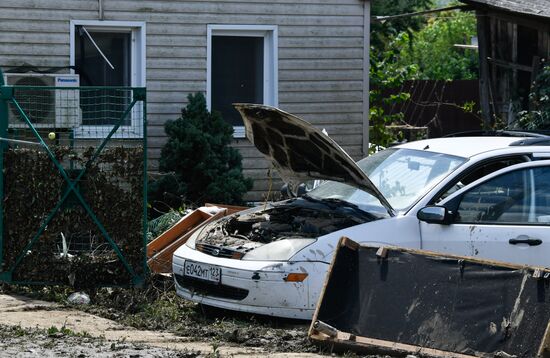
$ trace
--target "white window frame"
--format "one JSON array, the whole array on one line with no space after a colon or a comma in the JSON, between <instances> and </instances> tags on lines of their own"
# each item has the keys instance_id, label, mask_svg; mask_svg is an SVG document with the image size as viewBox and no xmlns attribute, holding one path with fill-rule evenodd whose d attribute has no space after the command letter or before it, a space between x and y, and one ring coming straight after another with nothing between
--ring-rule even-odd
<instances>
[{"instance_id":1,"label":"white window frame","mask_svg":"<svg viewBox=\"0 0 550 358\"><path fill-rule=\"evenodd\" d=\"M212 78L212 36L261 37L264 39L263 88L263 104L278 107L278 27L275 25L216 25L212 24L207 26L207 92L206 96L208 109L211 110ZM244 126L234 126L233 138L245 138L245 133Z\"/></svg>"},{"instance_id":2,"label":"white window frame","mask_svg":"<svg viewBox=\"0 0 550 358\"><path fill-rule=\"evenodd\" d=\"M146 22L124 21L75 20L70 20L70 65L75 67L75 32L76 26L83 26L89 31L120 32L131 33L131 87L146 87ZM113 138L143 138L143 132L142 124L137 122L140 122L142 117L140 109L134 107L130 115L131 119L131 126L121 126L117 132L113 135ZM74 129L74 134L76 138L100 138L102 133L107 134L105 131L106 126L96 126L82 125ZM75 70L71 70L73 74Z\"/></svg>"}]
</instances>

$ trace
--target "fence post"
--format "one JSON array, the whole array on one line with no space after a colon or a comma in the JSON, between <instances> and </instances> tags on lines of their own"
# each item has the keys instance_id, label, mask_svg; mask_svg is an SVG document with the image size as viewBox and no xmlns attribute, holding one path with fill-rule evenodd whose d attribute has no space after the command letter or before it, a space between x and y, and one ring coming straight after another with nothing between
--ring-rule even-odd
<instances>
[{"instance_id":1,"label":"fence post","mask_svg":"<svg viewBox=\"0 0 550 358\"><path fill-rule=\"evenodd\" d=\"M6 142L0 140L0 281L11 281L10 275L3 270L4 254L4 228L3 224L4 214L4 205L3 207L4 199L4 153L6 145ZM3 73L0 67L0 138L7 138L8 116L8 110L7 105L8 99L11 95L11 92L5 87Z\"/></svg>"}]
</instances>

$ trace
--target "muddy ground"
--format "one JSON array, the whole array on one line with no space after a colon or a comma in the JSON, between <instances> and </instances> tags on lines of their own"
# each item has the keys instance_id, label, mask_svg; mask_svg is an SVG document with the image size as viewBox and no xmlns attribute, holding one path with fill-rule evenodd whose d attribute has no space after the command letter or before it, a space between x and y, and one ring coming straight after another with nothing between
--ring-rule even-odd
<instances>
[{"instance_id":1,"label":"muddy ground","mask_svg":"<svg viewBox=\"0 0 550 358\"><path fill-rule=\"evenodd\" d=\"M110 341L105 339L76 334L71 331L52 329L47 330L39 329L28 329L17 326L10 326L0 325L0 357L77 357L81 358L89 357L176 357L191 358L210 355L206 353L180 350L173 350L141 344L129 343L122 341Z\"/></svg>"},{"instance_id":2,"label":"muddy ground","mask_svg":"<svg viewBox=\"0 0 550 358\"><path fill-rule=\"evenodd\" d=\"M103 288L88 292L92 304L75 306L67 304L67 296L75 290L67 287L42 287L0 286L0 293L16 294L56 303L56 310L64 310L73 317L80 312L89 316L111 320L120 325L145 332L165 332L172 337L172 341L197 343L189 347L201 347L201 349L183 349L173 350L126 342L119 346L120 336L102 337L98 338L98 332L91 332L92 338L83 327L69 327L68 332L56 332L52 335L40 330L28 329L33 326L17 326L17 319L11 322L13 328L0 325L0 337L2 341L0 348L0 356L9 350L24 348L19 354L23 356L59 356L61 351L63 356L111 356L115 353L121 356L219 356L217 346L235 347L249 355L257 351L259 355L271 354L298 353L308 356L317 354L326 355L332 353L312 344L307 337L309 322L235 313L204 307L185 300L176 295L171 278L159 276L153 278L146 289ZM36 312L27 312L27 319L24 312L20 313L22 321L36 316ZM117 331L121 328L103 328L91 325L90 329L98 330ZM52 329L61 331L65 328L63 321ZM39 310L49 310L43 303ZM33 307L27 307L23 311L33 311ZM46 323L41 322L42 326L50 327ZM226 350L231 356L233 351Z\"/></svg>"}]
</instances>

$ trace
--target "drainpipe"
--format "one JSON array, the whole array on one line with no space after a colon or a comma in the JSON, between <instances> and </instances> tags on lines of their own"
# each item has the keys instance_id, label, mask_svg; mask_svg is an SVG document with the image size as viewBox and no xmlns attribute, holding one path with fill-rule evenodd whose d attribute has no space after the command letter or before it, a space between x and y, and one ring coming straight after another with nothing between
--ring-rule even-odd
<instances>
[{"instance_id":1,"label":"drainpipe","mask_svg":"<svg viewBox=\"0 0 550 358\"><path fill-rule=\"evenodd\" d=\"M371 10L371 5L370 0L364 0L364 21L363 64L363 117L363 133L362 148L363 156L367 156L369 151L369 98L370 84L369 80L370 66L370 32Z\"/></svg>"}]
</instances>

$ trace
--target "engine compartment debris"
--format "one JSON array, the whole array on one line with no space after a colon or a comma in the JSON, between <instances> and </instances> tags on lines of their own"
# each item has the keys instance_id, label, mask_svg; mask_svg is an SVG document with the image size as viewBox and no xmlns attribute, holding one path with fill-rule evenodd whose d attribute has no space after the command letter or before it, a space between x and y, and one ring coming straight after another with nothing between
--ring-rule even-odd
<instances>
[{"instance_id":1,"label":"engine compartment debris","mask_svg":"<svg viewBox=\"0 0 550 358\"><path fill-rule=\"evenodd\" d=\"M374 215L357 209L331 202L324 202L302 197L288 200L277 204L270 204L263 210L241 213L237 213L206 225L197 239L197 247L200 251L204 251L200 245L205 245L218 247L242 254L233 256L238 258L253 249L274 241L285 239L314 238L339 230L377 219Z\"/></svg>"}]
</instances>

